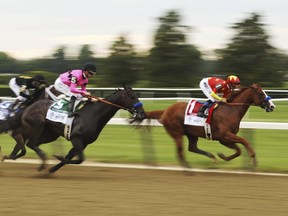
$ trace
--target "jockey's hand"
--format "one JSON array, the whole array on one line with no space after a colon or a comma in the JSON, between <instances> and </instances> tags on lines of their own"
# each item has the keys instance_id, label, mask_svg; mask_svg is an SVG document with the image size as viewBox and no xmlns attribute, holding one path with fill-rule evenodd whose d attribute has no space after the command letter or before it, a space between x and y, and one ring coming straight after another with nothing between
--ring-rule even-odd
<instances>
[{"instance_id":1,"label":"jockey's hand","mask_svg":"<svg viewBox=\"0 0 288 216\"><path fill-rule=\"evenodd\" d=\"M81 94L84 96L91 96L91 93L89 92L85 92Z\"/></svg>"},{"instance_id":2,"label":"jockey's hand","mask_svg":"<svg viewBox=\"0 0 288 216\"><path fill-rule=\"evenodd\" d=\"M39 91L40 90L46 87L48 85L44 84L40 84L38 87Z\"/></svg>"},{"instance_id":3,"label":"jockey's hand","mask_svg":"<svg viewBox=\"0 0 288 216\"><path fill-rule=\"evenodd\" d=\"M97 102L99 100L95 98L93 98L89 99L93 102Z\"/></svg>"},{"instance_id":4,"label":"jockey's hand","mask_svg":"<svg viewBox=\"0 0 288 216\"><path fill-rule=\"evenodd\" d=\"M220 101L224 103L228 103L227 102L226 98L221 98L221 100Z\"/></svg>"}]
</instances>

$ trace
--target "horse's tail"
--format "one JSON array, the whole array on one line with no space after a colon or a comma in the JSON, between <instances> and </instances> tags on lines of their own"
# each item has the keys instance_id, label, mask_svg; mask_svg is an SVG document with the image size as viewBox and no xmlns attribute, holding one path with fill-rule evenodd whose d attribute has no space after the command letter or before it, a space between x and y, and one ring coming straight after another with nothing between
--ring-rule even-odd
<instances>
[{"instance_id":1,"label":"horse's tail","mask_svg":"<svg viewBox=\"0 0 288 216\"><path fill-rule=\"evenodd\" d=\"M19 127L21 120L22 113L19 113L12 117L7 119L8 120L4 120L0 122L0 134L5 133L3 132L8 132L9 130L13 130L17 128L18 127Z\"/></svg>"},{"instance_id":2,"label":"horse's tail","mask_svg":"<svg viewBox=\"0 0 288 216\"><path fill-rule=\"evenodd\" d=\"M154 111L146 112L146 119L155 119L160 120L162 115L163 115L164 111L165 110L156 110Z\"/></svg>"}]
</instances>

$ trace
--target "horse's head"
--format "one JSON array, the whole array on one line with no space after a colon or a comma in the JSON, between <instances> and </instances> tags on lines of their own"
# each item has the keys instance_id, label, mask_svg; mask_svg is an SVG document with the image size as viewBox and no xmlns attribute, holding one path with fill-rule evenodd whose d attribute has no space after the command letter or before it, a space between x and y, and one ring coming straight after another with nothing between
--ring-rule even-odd
<instances>
[{"instance_id":1,"label":"horse's head","mask_svg":"<svg viewBox=\"0 0 288 216\"><path fill-rule=\"evenodd\" d=\"M271 99L272 98L265 93L265 92L259 85L255 84L251 84L250 87L251 91L254 92L253 96L252 96L254 104L261 107L261 108L266 110L266 112L272 112L276 106L274 104Z\"/></svg>"},{"instance_id":2,"label":"horse's head","mask_svg":"<svg viewBox=\"0 0 288 216\"><path fill-rule=\"evenodd\" d=\"M139 101L138 97L131 87L124 85L124 93L123 106L132 114L134 119L141 119L145 118L146 115L144 110L142 102Z\"/></svg>"}]
</instances>

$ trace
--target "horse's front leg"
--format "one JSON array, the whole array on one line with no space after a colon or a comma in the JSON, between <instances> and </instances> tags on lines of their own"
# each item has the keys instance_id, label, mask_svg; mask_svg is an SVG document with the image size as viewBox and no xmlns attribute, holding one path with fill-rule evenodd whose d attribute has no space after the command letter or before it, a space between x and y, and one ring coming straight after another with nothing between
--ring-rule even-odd
<instances>
[{"instance_id":1,"label":"horse's front leg","mask_svg":"<svg viewBox=\"0 0 288 216\"><path fill-rule=\"evenodd\" d=\"M65 165L65 163L61 162L57 164L51 168L49 170L50 173L54 173L55 172L59 169ZM70 159L71 160L76 154L75 150L76 149L72 148L65 157L66 159ZM55 157L61 161L62 161L62 159L63 157L55 155L53 156Z\"/></svg>"},{"instance_id":2,"label":"horse's front leg","mask_svg":"<svg viewBox=\"0 0 288 216\"><path fill-rule=\"evenodd\" d=\"M59 156L55 158L57 158L62 162L65 164L78 164L82 163L85 159L83 151L84 149L81 138L73 138L71 140L75 154L77 154L74 156L77 156L77 159L73 160L69 158L64 157L66 158Z\"/></svg>"},{"instance_id":3,"label":"horse's front leg","mask_svg":"<svg viewBox=\"0 0 288 216\"><path fill-rule=\"evenodd\" d=\"M75 155L71 158L55 155L53 156L62 162L60 163L63 163L63 165L68 164L79 164L83 162L85 157L84 156L83 151L76 153L75 151ZM73 157L77 155L78 157L78 159L74 160L72 160Z\"/></svg>"},{"instance_id":4,"label":"horse's front leg","mask_svg":"<svg viewBox=\"0 0 288 216\"><path fill-rule=\"evenodd\" d=\"M235 150L235 153L229 156L226 156L222 153L218 153L218 156L222 159L226 161L229 161L241 155L241 150L235 143L227 142L220 141L221 144L227 147Z\"/></svg>"},{"instance_id":5,"label":"horse's front leg","mask_svg":"<svg viewBox=\"0 0 288 216\"><path fill-rule=\"evenodd\" d=\"M252 161L252 164L255 168L257 164L256 157L256 155L253 149L252 148L250 143L245 139L236 135L231 132L227 132L224 136L224 139L220 141L223 144L228 147L236 150L236 152L233 158L232 159L239 156L241 154L241 150L237 147L235 143L241 143L245 148ZM234 144L234 145L232 144L233 142ZM224 144L229 144L227 145ZM223 157L223 154L222 155Z\"/></svg>"}]
</instances>

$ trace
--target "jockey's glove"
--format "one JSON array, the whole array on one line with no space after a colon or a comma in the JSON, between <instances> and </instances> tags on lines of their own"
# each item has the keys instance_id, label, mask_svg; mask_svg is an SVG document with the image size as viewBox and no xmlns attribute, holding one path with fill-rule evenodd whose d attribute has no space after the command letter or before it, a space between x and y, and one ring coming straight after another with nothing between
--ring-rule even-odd
<instances>
[{"instance_id":1,"label":"jockey's glove","mask_svg":"<svg viewBox=\"0 0 288 216\"><path fill-rule=\"evenodd\" d=\"M221 100L219 101L226 103L227 103L227 102L226 98L221 98Z\"/></svg>"}]
</instances>

